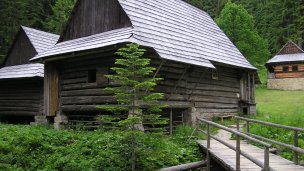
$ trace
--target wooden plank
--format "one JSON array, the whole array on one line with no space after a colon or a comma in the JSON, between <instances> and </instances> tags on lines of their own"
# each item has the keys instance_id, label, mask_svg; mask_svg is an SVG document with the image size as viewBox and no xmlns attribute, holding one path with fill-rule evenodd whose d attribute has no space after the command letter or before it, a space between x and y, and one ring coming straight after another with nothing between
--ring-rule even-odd
<instances>
[{"instance_id":1,"label":"wooden plank","mask_svg":"<svg viewBox=\"0 0 304 171\"><path fill-rule=\"evenodd\" d=\"M37 112L27 111L4 111L6 112L1 112L0 115L4 115L17 116L32 116L41 115Z\"/></svg>"},{"instance_id":2,"label":"wooden plank","mask_svg":"<svg viewBox=\"0 0 304 171\"><path fill-rule=\"evenodd\" d=\"M61 101L63 105L74 104L109 104L107 103L112 104L117 102L113 96L83 96L79 97L79 96L77 97L65 97L61 98Z\"/></svg>"},{"instance_id":3,"label":"wooden plank","mask_svg":"<svg viewBox=\"0 0 304 171\"><path fill-rule=\"evenodd\" d=\"M59 89L59 84L58 71L54 64L46 64L45 67L45 73L46 73L44 78L45 82L44 87L44 94L45 92L44 99L44 103L45 109L44 111L47 116L55 116L59 108L59 93L58 95Z\"/></svg>"},{"instance_id":4,"label":"wooden plank","mask_svg":"<svg viewBox=\"0 0 304 171\"><path fill-rule=\"evenodd\" d=\"M236 170L236 152L230 149L217 141L213 140L211 140L210 152L213 157L217 159L217 161L229 168L231 170ZM285 159L279 156L273 155L275 154L270 154L270 167L277 171L296 170L304 170L303 166L296 165L292 162ZM259 162L264 162L264 150L247 143L243 140L240 145L242 151L243 151L251 155L255 158L259 160L261 161ZM243 156L242 155L240 159L241 165L241 170L254 170L259 171L262 169L259 167L255 164L247 159ZM198 143L202 148L206 150L207 146L207 141L203 140L199 140ZM236 145L236 141L234 140L229 140L228 143L234 146Z\"/></svg>"},{"instance_id":5,"label":"wooden plank","mask_svg":"<svg viewBox=\"0 0 304 171\"><path fill-rule=\"evenodd\" d=\"M61 96L64 97L82 96L102 96L109 95L113 94L109 91L105 90L101 88L97 89L90 89L80 90L64 91L61 92Z\"/></svg>"}]
</instances>

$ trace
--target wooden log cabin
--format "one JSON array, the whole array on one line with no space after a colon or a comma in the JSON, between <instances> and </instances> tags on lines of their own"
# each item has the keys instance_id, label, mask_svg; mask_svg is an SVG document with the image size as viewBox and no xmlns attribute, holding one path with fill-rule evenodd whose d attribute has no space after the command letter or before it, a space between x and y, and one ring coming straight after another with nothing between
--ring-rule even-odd
<instances>
[{"instance_id":1,"label":"wooden log cabin","mask_svg":"<svg viewBox=\"0 0 304 171\"><path fill-rule=\"evenodd\" d=\"M254 89L256 77L256 68L251 65L207 13L181 0L168 0L164 1L146 0L78 0L67 24L57 44L47 51L39 54L31 60L35 62L45 63L45 84L44 88L45 94L44 104L45 114L49 117L55 117L55 122L63 122L62 116L71 120L73 117L90 115L94 116L103 113L95 106L116 103L112 95L102 89L111 84L103 75L110 73L116 57L115 52L121 47L128 43L137 43L147 50L145 56L152 59L152 65L157 69L156 76L164 78L155 89L166 94L165 99L161 102L167 105L168 109L164 111L171 120L170 124L185 123L195 123L196 116L210 117L221 115L235 115L240 112L255 113L255 106Z\"/></svg>"},{"instance_id":2,"label":"wooden log cabin","mask_svg":"<svg viewBox=\"0 0 304 171\"><path fill-rule=\"evenodd\" d=\"M289 41L289 42L285 44L283 48L280 50L278 54L271 59L266 63L266 66L268 70L268 87L269 89L292 90L304 90L304 52L298 45L291 41Z\"/></svg>"},{"instance_id":3,"label":"wooden log cabin","mask_svg":"<svg viewBox=\"0 0 304 171\"><path fill-rule=\"evenodd\" d=\"M22 26L16 36L4 62L4 66L0 70L0 122L19 123L27 123L36 121L41 122L45 121L38 116L43 116L43 88L44 66L43 64L30 64L30 59L54 45L58 40L60 36Z\"/></svg>"}]
</instances>

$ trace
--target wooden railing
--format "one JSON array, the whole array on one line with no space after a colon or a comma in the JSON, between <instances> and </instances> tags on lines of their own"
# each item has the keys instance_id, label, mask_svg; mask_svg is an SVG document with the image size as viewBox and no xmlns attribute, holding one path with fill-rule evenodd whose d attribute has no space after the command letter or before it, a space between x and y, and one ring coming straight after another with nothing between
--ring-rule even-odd
<instances>
[{"instance_id":1,"label":"wooden railing","mask_svg":"<svg viewBox=\"0 0 304 171\"><path fill-rule=\"evenodd\" d=\"M281 146L289 149L293 151L294 153L294 163L298 165L299 163L299 153L304 154L304 149L298 147L298 140L299 132L300 132L304 133L304 129L302 128L293 127L289 126L281 125L268 122L251 119L247 118L241 117L236 116L235 118L237 121L237 125L239 125L239 121L242 120L242 121L246 121L246 134L257 139ZM294 132L294 144L292 145L287 144L273 140L257 135L250 133L250 123L258 124L267 126L272 127L288 130Z\"/></svg>"},{"instance_id":2,"label":"wooden railing","mask_svg":"<svg viewBox=\"0 0 304 171\"><path fill-rule=\"evenodd\" d=\"M175 166L170 167L161 169L158 171L185 171L197 169L201 168L206 165L206 161L198 161L200 162L195 162L187 164L186 164Z\"/></svg>"},{"instance_id":3,"label":"wooden railing","mask_svg":"<svg viewBox=\"0 0 304 171\"><path fill-rule=\"evenodd\" d=\"M269 150L272 146L269 144L264 142L240 132L221 125L198 117L198 121L207 125L207 131L201 131L207 135L207 170L210 171L210 156L209 152L210 148L210 144L211 138L214 139L219 142L236 152L236 171L240 171L240 157L241 155L245 157L263 169L263 171L268 171L272 170L269 164ZM262 162L253 157L249 154L241 150L241 146L240 148L241 142L241 138L257 143L262 146L264 147L264 162ZM212 135L211 134L211 126L213 126L219 129L222 129L236 135L236 147ZM239 130L239 125L237 129Z\"/></svg>"}]
</instances>

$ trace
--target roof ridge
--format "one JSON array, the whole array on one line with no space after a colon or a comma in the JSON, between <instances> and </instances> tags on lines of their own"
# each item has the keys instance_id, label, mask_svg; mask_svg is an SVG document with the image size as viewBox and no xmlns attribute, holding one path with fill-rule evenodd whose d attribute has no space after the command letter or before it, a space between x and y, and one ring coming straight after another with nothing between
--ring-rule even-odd
<instances>
[{"instance_id":1,"label":"roof ridge","mask_svg":"<svg viewBox=\"0 0 304 171\"><path fill-rule=\"evenodd\" d=\"M59 38L59 35L49 32L48 32L41 30L29 27L21 25L21 28L26 31L27 30L28 30L41 33L44 34L49 34L54 36L58 36Z\"/></svg>"},{"instance_id":2,"label":"roof ridge","mask_svg":"<svg viewBox=\"0 0 304 171\"><path fill-rule=\"evenodd\" d=\"M277 52L275 56L278 55L283 55L281 54L280 54L282 50L286 47L288 43L291 43L295 46L303 53L304 53L304 50L301 48L295 43L290 39L289 39L278 52Z\"/></svg>"}]
</instances>

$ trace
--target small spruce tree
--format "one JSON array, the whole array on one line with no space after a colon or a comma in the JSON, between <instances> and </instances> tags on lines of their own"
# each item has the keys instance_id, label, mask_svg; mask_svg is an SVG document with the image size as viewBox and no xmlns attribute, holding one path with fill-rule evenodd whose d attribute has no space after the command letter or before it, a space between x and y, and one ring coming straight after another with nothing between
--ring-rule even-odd
<instances>
[{"instance_id":1,"label":"small spruce tree","mask_svg":"<svg viewBox=\"0 0 304 171\"><path fill-rule=\"evenodd\" d=\"M159 105L158 100L163 99L163 94L153 92L154 88L157 84L157 81L161 80L161 78L152 77L156 68L150 67L150 59L143 57L146 49L142 49L138 44L131 43L124 48L120 49L115 53L121 57L116 59L115 66L110 69L116 73L111 75L105 75L112 82L120 86L107 87L106 90L113 92L118 104L114 105L108 105L98 107L116 114L128 113L127 119L121 120L117 124L124 129L130 136L132 156L131 158L132 170L135 170L136 166L136 138L144 129L143 122L148 123L150 126L166 124L166 120L160 118L160 113L163 106ZM102 117L102 120L116 119L115 116L106 116ZM156 130L162 130L156 127Z\"/></svg>"}]
</instances>

